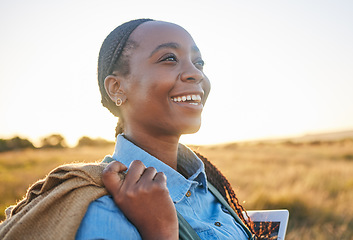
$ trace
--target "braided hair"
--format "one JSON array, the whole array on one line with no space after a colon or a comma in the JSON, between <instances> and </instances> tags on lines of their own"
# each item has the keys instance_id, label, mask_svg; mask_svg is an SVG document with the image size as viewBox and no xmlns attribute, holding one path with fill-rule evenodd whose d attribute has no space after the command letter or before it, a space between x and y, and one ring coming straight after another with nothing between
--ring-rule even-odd
<instances>
[{"instance_id":1,"label":"braided hair","mask_svg":"<svg viewBox=\"0 0 353 240\"><path fill-rule=\"evenodd\" d=\"M107 36L102 45L99 53L98 64L98 82L101 94L101 101L104 107L106 107L114 116L119 117L119 120L116 129L116 136L124 131L123 120L119 109L110 98L107 93L104 86L104 81L107 76L113 73L113 71L118 71L121 75L125 76L129 74L129 49L135 48L136 44L128 38L134 30L140 25L145 22L155 20L149 19L137 19L124 23L116 28ZM245 210L238 200L229 182L225 177L209 160L198 153L195 154L204 162L206 173L211 184L220 192L223 197L235 211L239 217L250 230L253 234L255 232L252 224L245 220L243 213Z\"/></svg>"},{"instance_id":2,"label":"braided hair","mask_svg":"<svg viewBox=\"0 0 353 240\"><path fill-rule=\"evenodd\" d=\"M114 116L119 117L117 128L118 132L123 132L123 121L119 109L112 100L111 100L106 91L104 85L105 78L109 75L113 73L113 71L117 71L123 76L129 75L129 50L137 45L133 41L129 40L131 33L140 25L145 22L155 20L149 19L136 19L125 23L115 28L104 40L99 53L98 64L98 82L101 95L101 101L102 105L108 109Z\"/></svg>"}]
</instances>

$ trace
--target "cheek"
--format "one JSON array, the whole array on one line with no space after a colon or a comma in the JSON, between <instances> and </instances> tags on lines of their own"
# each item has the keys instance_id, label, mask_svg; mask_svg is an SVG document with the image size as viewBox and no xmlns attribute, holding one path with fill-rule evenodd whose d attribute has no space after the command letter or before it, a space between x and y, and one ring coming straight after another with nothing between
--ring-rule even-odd
<instances>
[{"instance_id":1,"label":"cheek","mask_svg":"<svg viewBox=\"0 0 353 240\"><path fill-rule=\"evenodd\" d=\"M206 76L202 83L202 87L204 91L205 101L206 101L211 89L211 85L209 80Z\"/></svg>"},{"instance_id":2,"label":"cheek","mask_svg":"<svg viewBox=\"0 0 353 240\"><path fill-rule=\"evenodd\" d=\"M148 93L146 94L152 94L160 96L167 96L169 93L173 88L175 84L175 76L169 72L168 73L162 72L164 71L160 71L158 72L153 72L153 74L150 74L149 77L143 77L145 78L141 81L141 85L143 89Z\"/></svg>"},{"instance_id":3,"label":"cheek","mask_svg":"<svg viewBox=\"0 0 353 240\"><path fill-rule=\"evenodd\" d=\"M153 104L161 103L162 101L167 100L169 96L169 92L174 88L175 81L171 76L162 72L152 72L145 71L145 74L134 77L130 84L129 91L133 94L129 97L136 103L141 102Z\"/></svg>"}]
</instances>

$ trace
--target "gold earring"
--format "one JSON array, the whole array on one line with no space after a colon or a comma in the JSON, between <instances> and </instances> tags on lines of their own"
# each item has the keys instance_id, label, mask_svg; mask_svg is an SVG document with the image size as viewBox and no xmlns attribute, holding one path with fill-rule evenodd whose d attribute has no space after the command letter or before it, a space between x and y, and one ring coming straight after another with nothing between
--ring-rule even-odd
<instances>
[{"instance_id":1,"label":"gold earring","mask_svg":"<svg viewBox=\"0 0 353 240\"><path fill-rule=\"evenodd\" d=\"M120 107L123 103L122 99L121 98L117 98L116 102L116 106Z\"/></svg>"}]
</instances>

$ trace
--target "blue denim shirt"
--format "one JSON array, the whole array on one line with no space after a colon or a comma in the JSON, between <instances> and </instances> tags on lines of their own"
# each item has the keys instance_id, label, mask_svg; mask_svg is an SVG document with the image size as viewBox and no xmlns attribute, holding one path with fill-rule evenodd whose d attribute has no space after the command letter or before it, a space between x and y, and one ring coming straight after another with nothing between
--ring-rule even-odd
<instances>
[{"instance_id":1,"label":"blue denim shirt","mask_svg":"<svg viewBox=\"0 0 353 240\"><path fill-rule=\"evenodd\" d=\"M207 188L207 181L203 163L192 151L182 144L179 144L178 155L178 164L182 165L190 177L187 179L176 171L134 144L126 139L123 135L118 135L115 151L112 157L116 160L121 162L127 166L134 160L140 160L144 163L146 167L154 167L159 172L163 172L167 177L167 185L171 198L175 204L176 209L185 219L203 240L222 239L247 239L247 235L245 231L234 219ZM85 239L141 239L140 234L133 224L129 221L115 204L111 196L107 195L96 200L90 204L78 230L76 236L76 240Z\"/></svg>"}]
</instances>

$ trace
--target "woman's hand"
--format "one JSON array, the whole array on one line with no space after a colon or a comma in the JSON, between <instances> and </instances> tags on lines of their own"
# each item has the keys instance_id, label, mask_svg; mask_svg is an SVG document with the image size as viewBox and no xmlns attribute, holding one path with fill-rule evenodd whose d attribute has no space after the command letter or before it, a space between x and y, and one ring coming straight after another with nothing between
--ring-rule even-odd
<instances>
[{"instance_id":1,"label":"woman's hand","mask_svg":"<svg viewBox=\"0 0 353 240\"><path fill-rule=\"evenodd\" d=\"M119 173L127 170L126 166L119 162L115 161L108 165L103 172L103 182L106 188L111 194L115 202L128 219L133 223L140 233L143 239L178 239L178 222L175 207L169 195L168 189L166 185L166 177L163 172L158 172L152 167L146 168L141 161L135 159L131 164L124 180Z\"/></svg>"}]
</instances>

